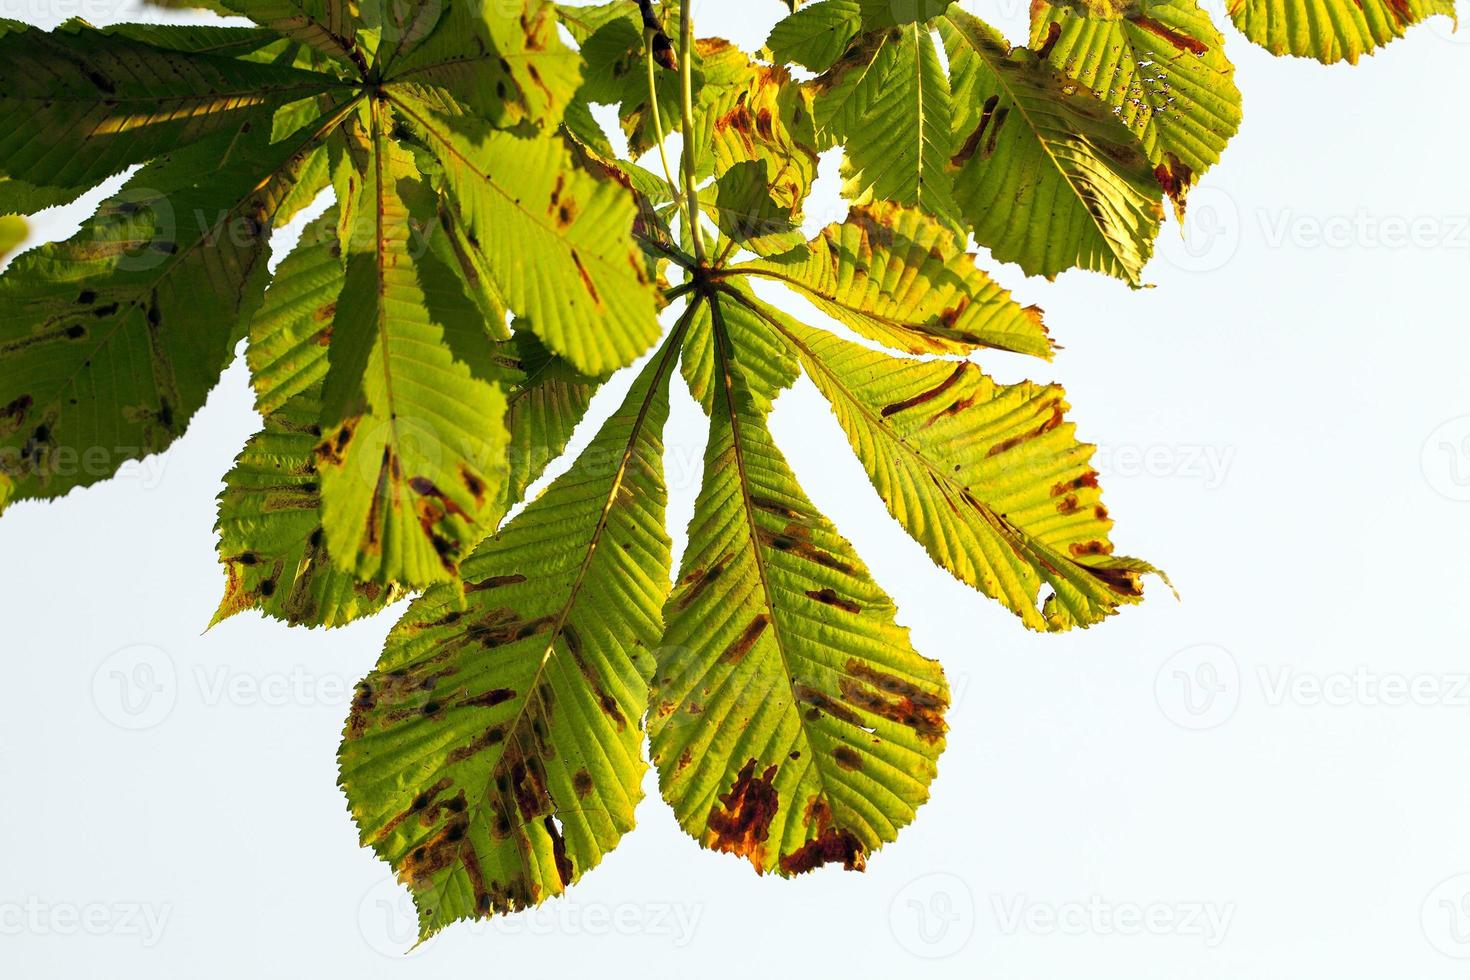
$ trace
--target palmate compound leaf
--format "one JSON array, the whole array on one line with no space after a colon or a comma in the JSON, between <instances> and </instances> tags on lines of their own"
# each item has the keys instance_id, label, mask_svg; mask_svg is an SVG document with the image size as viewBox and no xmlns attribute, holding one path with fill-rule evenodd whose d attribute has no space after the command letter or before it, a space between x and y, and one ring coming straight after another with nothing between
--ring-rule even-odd
<instances>
[{"instance_id":1,"label":"palmate compound leaf","mask_svg":"<svg viewBox=\"0 0 1470 980\"><path fill-rule=\"evenodd\" d=\"M888 347L915 354L964 354L982 346L1050 358L1053 347L1037 307L1020 308L1008 292L975 267L975 255L966 252L964 238L921 211L885 203L852 207L844 223L831 225L807 245L775 257L750 261L732 268L730 273L778 280L812 301L819 309L857 332Z\"/></svg>"},{"instance_id":2,"label":"palmate compound leaf","mask_svg":"<svg viewBox=\"0 0 1470 980\"><path fill-rule=\"evenodd\" d=\"M704 476L677 585L664 611L666 628L650 698L649 735L663 793L684 829L707 847L747 858L758 871L798 874L832 862L861 870L869 854L894 837L926 799L944 743L947 688L939 665L918 655L894 619L894 607L846 542L803 494L768 432L764 414L735 364L723 315L728 297L711 298L716 368L714 407Z\"/></svg>"},{"instance_id":3,"label":"palmate compound leaf","mask_svg":"<svg viewBox=\"0 0 1470 980\"><path fill-rule=\"evenodd\" d=\"M1410 27L1438 14L1456 19L1454 0L1228 0L1228 10L1236 26L1252 41L1274 54L1313 58L1327 65L1343 61L1354 63L1365 53L1370 53L1404 35Z\"/></svg>"},{"instance_id":4,"label":"palmate compound leaf","mask_svg":"<svg viewBox=\"0 0 1470 980\"><path fill-rule=\"evenodd\" d=\"M1241 122L1241 95L1234 81L1234 67L1224 55L1224 39L1195 0L1120 0L1059 0L1055 3L1033 0L1031 11L1031 44L1053 67L1097 93L1139 137L1155 166L1155 175L1182 214L1187 191L1207 169L1217 163Z\"/></svg>"},{"instance_id":5,"label":"palmate compound leaf","mask_svg":"<svg viewBox=\"0 0 1470 980\"><path fill-rule=\"evenodd\" d=\"M329 77L287 67L252 63L221 56L165 49L72 23L50 33L32 29L0 35L0 173L41 187L82 191L131 165L220 133L236 133L245 124L268 127L271 109L328 92L341 83Z\"/></svg>"},{"instance_id":6,"label":"palmate compound leaf","mask_svg":"<svg viewBox=\"0 0 1470 980\"><path fill-rule=\"evenodd\" d=\"M1141 576L1157 571L1140 560L1114 557L1108 535L1112 526L1090 461L1095 447L1077 442L1062 389L1028 382L999 386L968 361L903 361L768 314L830 405L889 511L941 566L960 580L1002 603L1034 630L1060 631L1093 624L1142 598ZM1037 605L1043 584L1052 593Z\"/></svg>"},{"instance_id":7,"label":"palmate compound leaf","mask_svg":"<svg viewBox=\"0 0 1470 980\"><path fill-rule=\"evenodd\" d=\"M496 130L475 117L456 113L452 105L421 88L395 86L391 96L396 115L444 162L444 182L468 233L483 254L487 268L512 309L524 317L546 345L588 375L604 375L633 361L657 339L656 292L648 265L630 234L639 212L636 195L628 185L578 163L568 142L556 134L527 138Z\"/></svg>"},{"instance_id":8,"label":"palmate compound leaf","mask_svg":"<svg viewBox=\"0 0 1470 980\"><path fill-rule=\"evenodd\" d=\"M1138 285L1162 220L1161 187L1139 139L1100 101L1074 81L1064 80L1028 50L1011 48L999 32L956 7L937 20L949 59L956 117L953 158L956 200L980 244L990 247L997 260L1018 262L1027 273L1051 277L1074 266L1106 273Z\"/></svg>"},{"instance_id":9,"label":"palmate compound leaf","mask_svg":"<svg viewBox=\"0 0 1470 980\"><path fill-rule=\"evenodd\" d=\"M359 685L340 754L341 781L364 842L391 864L413 892L424 938L459 919L519 910L561 893L603 857L632 826L647 764L641 753L648 678L661 629L660 610L670 587L670 542L665 527L662 431L668 412L668 387L681 331L677 331L636 379L625 400L573 467L464 563L465 603L448 587L436 588L417 601L391 635L376 670Z\"/></svg>"},{"instance_id":10,"label":"palmate compound leaf","mask_svg":"<svg viewBox=\"0 0 1470 980\"><path fill-rule=\"evenodd\" d=\"M438 198L403 147L388 138L388 107L376 99L369 107L367 162L350 215L343 284L332 315L329 363L322 399L321 440L316 450L327 548L340 567L362 579L418 587L454 578L459 561L490 531L505 481L505 397L493 374L491 341L457 271L445 235L426 234L436 219Z\"/></svg>"},{"instance_id":11,"label":"palmate compound leaf","mask_svg":"<svg viewBox=\"0 0 1470 980\"><path fill-rule=\"evenodd\" d=\"M161 157L145 167L70 240L37 248L19 257L0 280L0 506L15 499L54 497L112 476L123 462L163 450L179 437L219 377L265 287L272 221L314 146L338 124L345 110L338 108L279 143L267 144L268 128L221 134Z\"/></svg>"}]
</instances>

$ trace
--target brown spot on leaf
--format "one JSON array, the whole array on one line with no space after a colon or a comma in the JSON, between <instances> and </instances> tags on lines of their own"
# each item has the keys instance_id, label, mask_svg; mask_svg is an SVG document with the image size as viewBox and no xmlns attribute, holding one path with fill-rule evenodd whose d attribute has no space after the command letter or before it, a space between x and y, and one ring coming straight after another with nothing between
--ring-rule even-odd
<instances>
[{"instance_id":1,"label":"brown spot on leaf","mask_svg":"<svg viewBox=\"0 0 1470 980\"><path fill-rule=\"evenodd\" d=\"M1046 38L1036 52L1037 58L1043 61L1047 59L1061 36L1061 24L1054 21L1048 24Z\"/></svg>"},{"instance_id":2,"label":"brown spot on leaf","mask_svg":"<svg viewBox=\"0 0 1470 980\"><path fill-rule=\"evenodd\" d=\"M20 396L13 400L0 411L0 434L8 435L17 431L22 427L33 404L32 395L26 394Z\"/></svg>"},{"instance_id":3,"label":"brown spot on leaf","mask_svg":"<svg viewBox=\"0 0 1470 980\"><path fill-rule=\"evenodd\" d=\"M771 824L781 802L773 784L778 768L774 765L769 766L759 778L755 776L756 760L752 757L742 767L730 789L711 810L707 823L710 832L713 836L710 846L714 849L748 858L758 871L762 869L763 846L769 834Z\"/></svg>"},{"instance_id":4,"label":"brown spot on leaf","mask_svg":"<svg viewBox=\"0 0 1470 980\"><path fill-rule=\"evenodd\" d=\"M599 292L593 280L585 266L578 251L574 247L571 251L571 256L582 280L584 287L591 297L595 306L602 308L602 300Z\"/></svg>"},{"instance_id":5,"label":"brown spot on leaf","mask_svg":"<svg viewBox=\"0 0 1470 980\"><path fill-rule=\"evenodd\" d=\"M462 700L456 706L476 708L492 708L511 700L516 697L516 691L506 688L500 688L487 691L481 694Z\"/></svg>"},{"instance_id":6,"label":"brown spot on leaf","mask_svg":"<svg viewBox=\"0 0 1470 980\"><path fill-rule=\"evenodd\" d=\"M510 574L512 575L495 576L473 583L465 583L464 589L466 593L475 593L512 585L524 583L527 579L523 574Z\"/></svg>"},{"instance_id":7,"label":"brown spot on leaf","mask_svg":"<svg viewBox=\"0 0 1470 980\"><path fill-rule=\"evenodd\" d=\"M1098 474L1090 470L1072 480L1056 484L1051 489L1051 496L1061 496L1068 493L1085 488L1095 489L1099 487Z\"/></svg>"},{"instance_id":8,"label":"brown spot on leaf","mask_svg":"<svg viewBox=\"0 0 1470 980\"><path fill-rule=\"evenodd\" d=\"M732 664L738 663L752 649L768 626L770 621L768 616L763 613L756 616L736 640L732 642L722 655L722 659L725 663Z\"/></svg>"},{"instance_id":9,"label":"brown spot on leaf","mask_svg":"<svg viewBox=\"0 0 1470 980\"><path fill-rule=\"evenodd\" d=\"M836 719L852 725L861 727L863 723L861 717L853 710L824 692L798 682L792 688L798 703L808 705L808 716L814 720L824 713Z\"/></svg>"},{"instance_id":10,"label":"brown spot on leaf","mask_svg":"<svg viewBox=\"0 0 1470 980\"><path fill-rule=\"evenodd\" d=\"M1008 438L992 446L987 453L987 457L993 457L1012 450L1026 442L1045 434L1059 427L1065 420L1061 400L1054 398L1048 402L1044 408L1050 409L1050 415L1034 428Z\"/></svg>"},{"instance_id":11,"label":"brown spot on leaf","mask_svg":"<svg viewBox=\"0 0 1470 980\"><path fill-rule=\"evenodd\" d=\"M488 728L478 736L470 742L451 751L447 757L447 761L452 764L457 764L483 752L487 749L503 742L505 738L505 732L503 727L496 727Z\"/></svg>"},{"instance_id":12,"label":"brown spot on leaf","mask_svg":"<svg viewBox=\"0 0 1470 980\"><path fill-rule=\"evenodd\" d=\"M824 588L820 590L807 590L806 595L817 601L852 614L860 614L862 610L860 605L839 595L832 588Z\"/></svg>"},{"instance_id":13,"label":"brown spot on leaf","mask_svg":"<svg viewBox=\"0 0 1470 980\"><path fill-rule=\"evenodd\" d=\"M918 406L938 397L959 382L966 372L969 365L963 362L956 365L953 371L943 382L933 388L920 393L908 399L885 406L881 411L881 415L886 418L911 408Z\"/></svg>"},{"instance_id":14,"label":"brown spot on leaf","mask_svg":"<svg viewBox=\"0 0 1470 980\"><path fill-rule=\"evenodd\" d=\"M943 697L925 690L910 681L881 671L852 657L846 664L846 676L842 677L840 685L844 700L870 713L910 728L927 741L934 742L943 736L947 728L942 717L946 704Z\"/></svg>"},{"instance_id":15,"label":"brown spot on leaf","mask_svg":"<svg viewBox=\"0 0 1470 980\"><path fill-rule=\"evenodd\" d=\"M850 746L840 745L833 750L834 757L839 767L849 771L857 771L863 768L862 758Z\"/></svg>"},{"instance_id":16,"label":"brown spot on leaf","mask_svg":"<svg viewBox=\"0 0 1470 980\"><path fill-rule=\"evenodd\" d=\"M552 842L554 861L563 889L572 883L575 871L573 864L567 853L565 839L553 816L548 814L543 820L543 825Z\"/></svg>"},{"instance_id":17,"label":"brown spot on leaf","mask_svg":"<svg viewBox=\"0 0 1470 980\"><path fill-rule=\"evenodd\" d=\"M485 483L462 462L459 466L460 478L466 489L479 504L483 504L487 490Z\"/></svg>"},{"instance_id":18,"label":"brown spot on leaf","mask_svg":"<svg viewBox=\"0 0 1470 980\"><path fill-rule=\"evenodd\" d=\"M1179 50L1196 55L1202 55L1209 51L1209 47L1196 38L1190 37L1139 12L1135 12L1128 15L1127 19L1141 28L1161 38Z\"/></svg>"},{"instance_id":19,"label":"brown spot on leaf","mask_svg":"<svg viewBox=\"0 0 1470 980\"><path fill-rule=\"evenodd\" d=\"M790 875L802 874L829 863L841 863L846 870L860 871L865 868L866 851L860 840L850 831L834 827L830 827L792 853L781 857L780 866L783 873Z\"/></svg>"},{"instance_id":20,"label":"brown spot on leaf","mask_svg":"<svg viewBox=\"0 0 1470 980\"><path fill-rule=\"evenodd\" d=\"M685 576L682 583L687 589L678 599L678 609L684 609L690 605L715 581L719 578L731 557L727 555L722 557L714 564L707 569L696 569Z\"/></svg>"}]
</instances>

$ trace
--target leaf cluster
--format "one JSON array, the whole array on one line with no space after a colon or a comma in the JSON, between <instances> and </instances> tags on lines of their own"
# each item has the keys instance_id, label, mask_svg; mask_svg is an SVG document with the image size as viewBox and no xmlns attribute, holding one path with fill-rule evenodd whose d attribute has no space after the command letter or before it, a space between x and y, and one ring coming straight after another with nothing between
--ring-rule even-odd
<instances>
[{"instance_id":1,"label":"leaf cluster","mask_svg":"<svg viewBox=\"0 0 1470 980\"><path fill-rule=\"evenodd\" d=\"M945 0L793 0L759 53L695 34L686 3L560 6L539 0L217 0L251 28L65 24L54 32L0 21L0 214L33 215L126 172L126 180L71 239L22 252L0 278L0 504L58 497L168 446L183 433L243 340L262 424L225 479L217 530L227 589L216 619L253 609L295 625L336 627L417 594L355 698L340 755L342 784L362 836L412 888L426 936L458 919L521 909L566 890L630 830L649 761L681 825L702 844L785 876L833 863L858 870L925 802L944 743L949 692L939 665L919 654L863 560L802 491L767 426L774 400L803 373L825 397L887 509L941 566L1039 631L1088 627L1141 600L1148 563L1116 555L1089 444L1079 442L1060 386L993 381L972 358L987 349L1050 358L1055 346L1038 308L1021 306L978 266L971 242L1035 275L1085 268L1139 286L1168 202L1179 210L1240 125L1240 98L1219 32L1193 0L1036 0L1027 48ZM1448 0L1237 0L1229 12L1246 35L1276 52L1352 61L1433 13L1453 13ZM661 440L676 372L710 418L705 474L680 568L672 568ZM597 390L624 367L634 375L623 401L568 470L528 503L525 493L565 449ZM847 216L809 238L803 228L821 153L840 149ZM831 318L826 326L802 323L764 298L780 284ZM272 236L321 200L297 245L271 270ZM6 219L0 251L22 233Z\"/></svg>"}]
</instances>

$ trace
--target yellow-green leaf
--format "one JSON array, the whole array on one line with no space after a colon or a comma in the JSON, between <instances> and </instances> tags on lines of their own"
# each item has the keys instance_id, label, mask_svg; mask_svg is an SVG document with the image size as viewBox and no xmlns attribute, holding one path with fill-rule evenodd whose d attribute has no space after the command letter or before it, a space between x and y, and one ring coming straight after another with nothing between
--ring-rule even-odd
<instances>
[{"instance_id":1,"label":"yellow-green leaf","mask_svg":"<svg viewBox=\"0 0 1470 980\"><path fill-rule=\"evenodd\" d=\"M689 532L689 547L664 615L667 625L650 700L650 741L663 792L683 828L706 847L748 859L757 871L794 875L834 862L856 871L906 824L925 800L944 742L948 691L940 666L915 653L890 601L845 540L801 492L746 388L716 305L713 330L717 352L716 395L704 479Z\"/></svg>"},{"instance_id":2,"label":"yellow-green leaf","mask_svg":"<svg viewBox=\"0 0 1470 980\"><path fill-rule=\"evenodd\" d=\"M678 345L675 339L643 371L624 402L575 465L464 564L464 604L450 587L438 587L416 602L390 636L376 670L359 685L340 754L341 780L364 845L372 847L412 890L424 938L457 920L520 910L558 895L600 861L632 826L647 765L641 753L651 652L660 634L660 609L669 589L670 543L663 524L665 504L661 435L668 409L668 383Z\"/></svg>"},{"instance_id":3,"label":"yellow-green leaf","mask_svg":"<svg viewBox=\"0 0 1470 980\"><path fill-rule=\"evenodd\" d=\"M505 392L488 377L493 350L442 236L418 237L434 221L436 197L403 148L384 138L384 108L374 105L370 155L352 214L342 289L335 306L317 460L328 549L340 566L363 579L419 587L454 577L459 563L490 530L505 480Z\"/></svg>"},{"instance_id":4,"label":"yellow-green leaf","mask_svg":"<svg viewBox=\"0 0 1470 980\"><path fill-rule=\"evenodd\" d=\"M879 494L895 518L955 577L1002 603L1032 629L1054 631L1093 624L1142 598L1141 575L1155 570L1142 561L1113 557L1112 521L1102 503L1097 472L1089 465L1095 447L1077 441L1063 390L1053 385L997 385L970 362L901 360L842 341L829 334L800 326L783 330L815 384L827 398ZM1052 593L1041 599L1043 585Z\"/></svg>"},{"instance_id":5,"label":"yellow-green leaf","mask_svg":"<svg viewBox=\"0 0 1470 980\"><path fill-rule=\"evenodd\" d=\"M733 268L732 273L775 279L797 290L833 318L881 344L910 353L964 353L983 346L1050 358L1052 348L1039 308L1019 306L1006 291L975 266L975 256L965 250L965 239L920 211L884 203L870 207L853 207L844 223L830 226L807 246L779 256L751 261Z\"/></svg>"},{"instance_id":6,"label":"yellow-green leaf","mask_svg":"<svg viewBox=\"0 0 1470 980\"><path fill-rule=\"evenodd\" d=\"M1032 3L1032 44L1058 70L1091 89L1140 137L1161 184L1182 212L1188 189L1208 168L1219 162L1223 150L1240 126L1242 97L1234 81L1234 68L1224 54L1224 39L1195 0L1154 0L1146 4L1132 0L1059 0L1054 4L1038 0Z\"/></svg>"},{"instance_id":7,"label":"yellow-green leaf","mask_svg":"<svg viewBox=\"0 0 1470 980\"><path fill-rule=\"evenodd\" d=\"M956 7L938 21L949 58L956 117L953 159L956 201L981 245L989 246L997 260L1018 262L1027 273L1052 276L1074 267L1106 273L1138 286L1162 220L1161 188L1144 147L1111 109L1074 81L1065 80L1028 50L1011 48L997 31Z\"/></svg>"},{"instance_id":8,"label":"yellow-green leaf","mask_svg":"<svg viewBox=\"0 0 1470 980\"><path fill-rule=\"evenodd\" d=\"M1439 15L1456 18L1454 0L1230 0L1228 8L1234 23L1249 39L1274 54L1313 58L1326 64L1344 61L1355 64L1361 56L1404 36L1409 28L1432 16Z\"/></svg>"}]
</instances>

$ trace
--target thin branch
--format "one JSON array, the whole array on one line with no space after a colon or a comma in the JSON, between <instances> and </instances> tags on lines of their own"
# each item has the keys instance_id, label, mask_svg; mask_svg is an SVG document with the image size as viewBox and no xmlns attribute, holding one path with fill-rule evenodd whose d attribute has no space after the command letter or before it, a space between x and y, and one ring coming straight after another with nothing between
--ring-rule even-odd
<instances>
[{"instance_id":1,"label":"thin branch","mask_svg":"<svg viewBox=\"0 0 1470 980\"><path fill-rule=\"evenodd\" d=\"M681 0L681 25L680 70L682 89L683 147L683 163L686 205L691 220L689 227L696 259L703 267L707 262L701 227L698 222L700 214L696 170L693 100L693 58L694 36L692 16L692 0Z\"/></svg>"}]
</instances>

